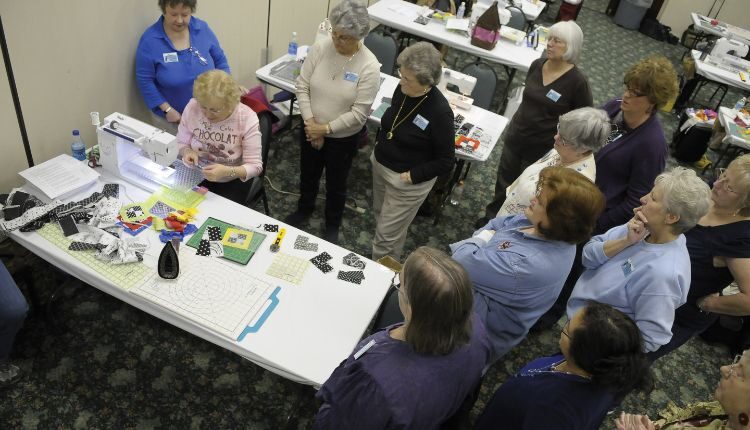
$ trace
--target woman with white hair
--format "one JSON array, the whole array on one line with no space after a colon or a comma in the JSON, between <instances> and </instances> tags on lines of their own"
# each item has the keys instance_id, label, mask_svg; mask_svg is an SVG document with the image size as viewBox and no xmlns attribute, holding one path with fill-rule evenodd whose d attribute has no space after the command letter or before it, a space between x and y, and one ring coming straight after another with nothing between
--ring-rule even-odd
<instances>
[{"instance_id":1,"label":"woman with white hair","mask_svg":"<svg viewBox=\"0 0 750 430\"><path fill-rule=\"evenodd\" d=\"M611 130L608 116L604 110L588 107L584 107L567 113L561 116L557 125L557 132L554 137L554 148L526 169L506 190L506 199L496 216L503 216L523 213L528 206L535 193L540 171L549 166L561 166L575 170L594 182L596 174L596 167L593 154L603 146Z\"/></svg>"},{"instance_id":2,"label":"woman with white hair","mask_svg":"<svg viewBox=\"0 0 750 430\"><path fill-rule=\"evenodd\" d=\"M586 78L576 65L580 56L583 40L583 34L579 26L573 21L564 21L551 25L546 52L546 57L535 60L530 66L526 76L523 100L507 128L500 162L498 168L493 201L486 206L485 215L475 223L477 229L494 217L506 199L506 189L517 179L524 169L545 155L553 146L557 120L561 115L578 108L592 105L594 101Z\"/></svg>"},{"instance_id":3,"label":"woman with white hair","mask_svg":"<svg viewBox=\"0 0 750 430\"><path fill-rule=\"evenodd\" d=\"M372 258L376 260L387 255L400 260L409 226L438 177L451 171L454 161L454 116L449 104L441 92L436 88L442 73L441 54L435 47L424 41L407 47L398 57L400 85L394 92L391 105L384 113L375 148L371 156L373 168L373 207L376 224L376 230L372 250Z\"/></svg>"},{"instance_id":4,"label":"woman with white hair","mask_svg":"<svg viewBox=\"0 0 750 430\"><path fill-rule=\"evenodd\" d=\"M326 174L325 240L337 243L346 197L346 183L351 165L358 148L358 137L364 126L379 86L380 65L374 54L365 47L362 41L369 31L369 17L366 4L357 0L344 0L331 10L329 18L332 28L331 38L321 40L311 47L296 83L296 93L304 125L300 138L300 197L297 210L284 220L288 224L299 226L310 217L314 209L322 173L325 168Z\"/></svg>"},{"instance_id":5,"label":"woman with white hair","mask_svg":"<svg viewBox=\"0 0 750 430\"><path fill-rule=\"evenodd\" d=\"M586 270L579 279L568 302L567 313L570 318L589 301L593 300L611 305L633 319L641 330L646 352L655 351L669 342L672 336L671 328L675 317L675 310L686 302L690 285L691 267L684 232L690 229L708 212L710 189L692 170L678 167L657 176L653 189L640 199L642 205L634 209L635 216L626 224L611 229L605 233L594 237L584 246L582 262Z\"/></svg>"}]
</instances>

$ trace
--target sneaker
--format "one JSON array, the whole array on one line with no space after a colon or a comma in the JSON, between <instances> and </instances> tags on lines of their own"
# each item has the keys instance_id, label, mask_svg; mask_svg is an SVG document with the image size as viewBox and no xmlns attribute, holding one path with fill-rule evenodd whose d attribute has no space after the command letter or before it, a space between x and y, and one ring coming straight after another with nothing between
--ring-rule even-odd
<instances>
[{"instance_id":1,"label":"sneaker","mask_svg":"<svg viewBox=\"0 0 750 430\"><path fill-rule=\"evenodd\" d=\"M339 226L330 225L326 225L324 234L323 239L331 243L338 245L339 233Z\"/></svg>"},{"instance_id":2,"label":"sneaker","mask_svg":"<svg viewBox=\"0 0 750 430\"><path fill-rule=\"evenodd\" d=\"M23 374L22 370L17 366L10 363L0 364L0 387L6 387L14 384L22 378Z\"/></svg>"},{"instance_id":3,"label":"sneaker","mask_svg":"<svg viewBox=\"0 0 750 430\"><path fill-rule=\"evenodd\" d=\"M305 214L297 210L286 217L283 221L285 223L298 228L310 218L310 214Z\"/></svg>"},{"instance_id":4,"label":"sneaker","mask_svg":"<svg viewBox=\"0 0 750 430\"><path fill-rule=\"evenodd\" d=\"M701 159L693 163L693 166L698 169L703 170L704 170L710 167L712 163L707 157L704 153Z\"/></svg>"}]
</instances>

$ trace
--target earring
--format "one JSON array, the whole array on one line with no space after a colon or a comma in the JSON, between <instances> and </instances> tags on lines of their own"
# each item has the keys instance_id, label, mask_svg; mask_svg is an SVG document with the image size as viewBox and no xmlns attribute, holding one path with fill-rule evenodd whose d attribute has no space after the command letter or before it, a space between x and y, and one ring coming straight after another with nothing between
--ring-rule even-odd
<instances>
[{"instance_id":1,"label":"earring","mask_svg":"<svg viewBox=\"0 0 750 430\"><path fill-rule=\"evenodd\" d=\"M741 425L746 426L750 421L750 419L746 413L742 412L741 412L738 417L738 420Z\"/></svg>"}]
</instances>

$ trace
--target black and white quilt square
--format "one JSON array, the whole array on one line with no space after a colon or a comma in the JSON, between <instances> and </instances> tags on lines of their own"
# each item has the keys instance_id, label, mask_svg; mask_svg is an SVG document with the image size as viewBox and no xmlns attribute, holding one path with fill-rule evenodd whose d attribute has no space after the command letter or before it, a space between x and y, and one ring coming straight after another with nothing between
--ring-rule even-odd
<instances>
[{"instance_id":1,"label":"black and white quilt square","mask_svg":"<svg viewBox=\"0 0 750 430\"><path fill-rule=\"evenodd\" d=\"M317 266L318 265L322 263L327 263L332 258L331 255L324 251L320 254L312 258L310 261Z\"/></svg>"},{"instance_id":2,"label":"black and white quilt square","mask_svg":"<svg viewBox=\"0 0 750 430\"><path fill-rule=\"evenodd\" d=\"M353 253L350 253L343 257L343 264L352 267L362 270L364 269L366 265L364 261L357 255Z\"/></svg>"},{"instance_id":3,"label":"black and white quilt square","mask_svg":"<svg viewBox=\"0 0 750 430\"><path fill-rule=\"evenodd\" d=\"M211 241L221 241L222 239L221 231L220 227L216 226L208 226L206 230L208 234L208 240Z\"/></svg>"},{"instance_id":4,"label":"black and white quilt square","mask_svg":"<svg viewBox=\"0 0 750 430\"><path fill-rule=\"evenodd\" d=\"M364 272L360 271L339 271L337 278L344 281L360 285L362 281L365 277L364 276Z\"/></svg>"},{"instance_id":5,"label":"black and white quilt square","mask_svg":"<svg viewBox=\"0 0 750 430\"><path fill-rule=\"evenodd\" d=\"M272 232L278 232L279 226L275 224L264 224L263 228L264 228L265 231Z\"/></svg>"}]
</instances>

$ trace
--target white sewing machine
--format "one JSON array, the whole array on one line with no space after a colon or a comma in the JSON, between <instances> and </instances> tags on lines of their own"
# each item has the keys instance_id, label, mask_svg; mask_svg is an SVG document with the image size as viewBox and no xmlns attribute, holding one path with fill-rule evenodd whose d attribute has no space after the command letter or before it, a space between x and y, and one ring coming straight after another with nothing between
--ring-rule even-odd
<instances>
[{"instance_id":1,"label":"white sewing machine","mask_svg":"<svg viewBox=\"0 0 750 430\"><path fill-rule=\"evenodd\" d=\"M469 110L473 103L473 99L469 97L477 82L475 77L449 69L443 68L443 74L437 88L444 94L449 103L462 109ZM447 85L452 85L458 88L459 94L447 89Z\"/></svg>"},{"instance_id":2,"label":"white sewing machine","mask_svg":"<svg viewBox=\"0 0 750 430\"><path fill-rule=\"evenodd\" d=\"M100 162L104 169L147 190L154 191L161 185L171 185L170 180L175 171L170 165L176 160L178 149L176 137L164 131L125 115L115 112L105 118L101 124L97 124L97 138L100 150Z\"/></svg>"},{"instance_id":3,"label":"white sewing machine","mask_svg":"<svg viewBox=\"0 0 750 430\"><path fill-rule=\"evenodd\" d=\"M737 57L742 58L748 54L748 45L736 40L720 37L722 38L717 39L711 51L710 55L718 58Z\"/></svg>"}]
</instances>

